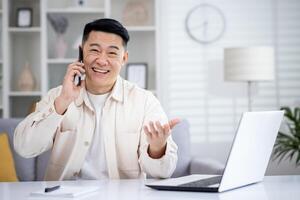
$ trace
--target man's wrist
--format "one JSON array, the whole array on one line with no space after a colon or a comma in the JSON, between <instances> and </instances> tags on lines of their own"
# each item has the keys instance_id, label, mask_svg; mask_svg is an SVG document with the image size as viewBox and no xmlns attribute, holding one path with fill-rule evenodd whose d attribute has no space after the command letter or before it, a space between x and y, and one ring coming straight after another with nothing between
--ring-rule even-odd
<instances>
[{"instance_id":1,"label":"man's wrist","mask_svg":"<svg viewBox=\"0 0 300 200\"><path fill-rule=\"evenodd\" d=\"M148 149L148 154L150 157L154 159L158 159L164 156L165 154L166 149L167 145L167 143L162 147L154 147L149 144Z\"/></svg>"},{"instance_id":2,"label":"man's wrist","mask_svg":"<svg viewBox=\"0 0 300 200\"><path fill-rule=\"evenodd\" d=\"M63 98L64 97L59 96L55 99L54 103L54 107L57 113L61 115L63 115L66 111L68 107L71 102L68 101Z\"/></svg>"}]
</instances>

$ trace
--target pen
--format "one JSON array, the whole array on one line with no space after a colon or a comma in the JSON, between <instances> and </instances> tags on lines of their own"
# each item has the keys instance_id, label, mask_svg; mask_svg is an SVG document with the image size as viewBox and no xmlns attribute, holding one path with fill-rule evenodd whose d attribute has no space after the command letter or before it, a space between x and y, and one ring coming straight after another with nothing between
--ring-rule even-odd
<instances>
[{"instance_id":1,"label":"pen","mask_svg":"<svg viewBox=\"0 0 300 200\"><path fill-rule=\"evenodd\" d=\"M46 187L45 189L45 193L50 192L51 192L60 188L60 185L56 185L58 186L50 187Z\"/></svg>"}]
</instances>

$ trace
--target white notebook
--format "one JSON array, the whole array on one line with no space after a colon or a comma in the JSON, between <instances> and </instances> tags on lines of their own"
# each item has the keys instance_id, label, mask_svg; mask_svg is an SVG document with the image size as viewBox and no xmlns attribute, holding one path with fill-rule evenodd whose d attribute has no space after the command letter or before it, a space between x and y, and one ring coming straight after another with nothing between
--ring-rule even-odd
<instances>
[{"instance_id":1,"label":"white notebook","mask_svg":"<svg viewBox=\"0 0 300 200\"><path fill-rule=\"evenodd\" d=\"M41 196L48 197L61 197L70 198L77 197L83 195L85 195L98 191L100 188L96 186L62 186L58 189L50 192L44 192L44 190L41 190L33 192L30 193L30 196L36 196L43 197Z\"/></svg>"}]
</instances>

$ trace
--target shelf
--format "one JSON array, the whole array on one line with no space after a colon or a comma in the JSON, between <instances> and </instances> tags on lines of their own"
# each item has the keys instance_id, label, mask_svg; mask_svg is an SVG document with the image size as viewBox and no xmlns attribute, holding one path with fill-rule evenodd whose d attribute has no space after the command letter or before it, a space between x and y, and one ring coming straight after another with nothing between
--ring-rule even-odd
<instances>
[{"instance_id":1,"label":"shelf","mask_svg":"<svg viewBox=\"0 0 300 200\"><path fill-rule=\"evenodd\" d=\"M62 84L68 65L78 60L78 48L72 48L81 44L82 32L85 25L93 20L106 17L116 19L121 22L128 22L126 27L132 37L128 47L131 62L140 62L147 63L149 67L148 86L155 95L157 93L156 86L156 69L157 65L156 50L158 48L157 35L158 27L155 22L156 16L157 1L139 0L144 2L147 9L147 17L144 23L140 23L128 20L123 17L125 11L129 13L130 9L126 11L125 7L130 0L90 0L83 6L77 6L77 1L47 0L6 0L4 7L7 11L0 7L0 20L2 19L0 26L2 33L2 43L9 46L0 52L0 84L0 91L2 88L3 104L0 103L0 117L24 117L28 115L30 109L35 102L39 101L48 90ZM58 53L57 46L58 39L55 27L48 18L49 15L57 16L59 15L66 19L67 25L63 35L63 39L66 45L66 54ZM29 62L34 78L34 87L33 91L22 91L18 85L18 80L26 62ZM31 23L31 27L19 27L17 21L17 12L19 7L31 7L33 11ZM6 74L1 76L5 72Z\"/></svg>"},{"instance_id":2,"label":"shelf","mask_svg":"<svg viewBox=\"0 0 300 200\"><path fill-rule=\"evenodd\" d=\"M69 14L97 14L101 13L103 14L105 12L103 8L81 8L73 7L75 8L69 7L71 8L55 8L49 9L48 8L47 13L52 13Z\"/></svg>"},{"instance_id":3,"label":"shelf","mask_svg":"<svg viewBox=\"0 0 300 200\"><path fill-rule=\"evenodd\" d=\"M68 64L72 63L78 59L76 58L64 58L62 59L48 59L48 64Z\"/></svg>"},{"instance_id":4,"label":"shelf","mask_svg":"<svg viewBox=\"0 0 300 200\"><path fill-rule=\"evenodd\" d=\"M41 28L39 27L9 27L9 32L16 33L21 33L26 32L30 33L35 32L41 32Z\"/></svg>"},{"instance_id":5,"label":"shelf","mask_svg":"<svg viewBox=\"0 0 300 200\"><path fill-rule=\"evenodd\" d=\"M155 31L156 27L155 29L155 26L128 26L125 28L129 31L133 31L131 32L135 31L139 32L148 31Z\"/></svg>"},{"instance_id":6,"label":"shelf","mask_svg":"<svg viewBox=\"0 0 300 200\"><path fill-rule=\"evenodd\" d=\"M43 94L39 91L11 91L10 93L9 91L9 96L40 96Z\"/></svg>"}]
</instances>

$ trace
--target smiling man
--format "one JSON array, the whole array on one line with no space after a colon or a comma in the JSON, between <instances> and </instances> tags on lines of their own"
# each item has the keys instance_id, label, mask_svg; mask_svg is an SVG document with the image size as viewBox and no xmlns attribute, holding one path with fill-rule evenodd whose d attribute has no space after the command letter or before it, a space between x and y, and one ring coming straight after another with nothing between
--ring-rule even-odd
<instances>
[{"instance_id":1,"label":"smiling man","mask_svg":"<svg viewBox=\"0 0 300 200\"><path fill-rule=\"evenodd\" d=\"M159 178L166 178L171 176L176 166L177 158L177 147L170 136L171 130L179 121L178 119L168 120L158 100L149 92L138 87L134 84L122 79L119 75L121 69L128 60L127 44L129 37L127 30L116 20L106 18L87 23L84 29L81 49L82 53L82 62L79 60L69 65L62 85L49 91L47 95L37 104L36 110L24 119L15 130L14 145L17 152L24 157L34 157L48 150L52 150L44 180L96 179L115 178L142 178L147 174ZM78 85L74 85L74 76L83 74L87 77Z\"/></svg>"}]
</instances>

